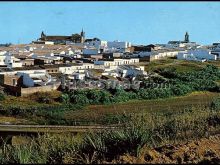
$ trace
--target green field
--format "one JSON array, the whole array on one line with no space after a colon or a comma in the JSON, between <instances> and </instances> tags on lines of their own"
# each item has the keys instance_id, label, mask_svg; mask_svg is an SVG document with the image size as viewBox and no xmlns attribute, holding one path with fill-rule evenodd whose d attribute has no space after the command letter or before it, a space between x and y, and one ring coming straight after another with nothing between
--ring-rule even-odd
<instances>
[{"instance_id":1,"label":"green field","mask_svg":"<svg viewBox=\"0 0 220 165\"><path fill-rule=\"evenodd\" d=\"M192 71L199 70L206 66L208 64L212 64L218 67L220 67L220 62L218 61L212 61L201 63L203 62L190 61L180 60L168 58L169 59L164 59L150 62L146 63L144 62L140 63L140 65L144 65L146 71L156 71L158 69L170 68L174 68L177 70L175 71L181 72Z\"/></svg>"},{"instance_id":2,"label":"green field","mask_svg":"<svg viewBox=\"0 0 220 165\"><path fill-rule=\"evenodd\" d=\"M208 106L214 98L218 97L220 93L206 92L195 92L186 96L167 98L167 99L145 100L139 100L129 101L125 103L120 103L109 105L91 105L87 106L84 110L79 110L68 112L66 112L65 117L68 119L79 121L90 121L99 122L104 118L118 115L133 113L157 112L169 112L182 110L190 106Z\"/></svg>"}]
</instances>

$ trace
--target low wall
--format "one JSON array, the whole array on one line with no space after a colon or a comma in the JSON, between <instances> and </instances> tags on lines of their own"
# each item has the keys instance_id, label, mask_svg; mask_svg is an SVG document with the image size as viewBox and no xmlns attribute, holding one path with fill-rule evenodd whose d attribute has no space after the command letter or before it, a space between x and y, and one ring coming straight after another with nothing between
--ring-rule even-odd
<instances>
[{"instance_id":1,"label":"low wall","mask_svg":"<svg viewBox=\"0 0 220 165\"><path fill-rule=\"evenodd\" d=\"M50 85L35 87L21 88L21 96L24 96L38 92L49 92L55 90L57 90L60 85L60 83L58 84Z\"/></svg>"},{"instance_id":2,"label":"low wall","mask_svg":"<svg viewBox=\"0 0 220 165\"><path fill-rule=\"evenodd\" d=\"M49 92L55 90L57 90L61 84L62 83L56 83L58 84L44 86L34 87L23 88L14 86L4 85L4 86L10 94L17 96L24 96L38 92Z\"/></svg>"}]
</instances>

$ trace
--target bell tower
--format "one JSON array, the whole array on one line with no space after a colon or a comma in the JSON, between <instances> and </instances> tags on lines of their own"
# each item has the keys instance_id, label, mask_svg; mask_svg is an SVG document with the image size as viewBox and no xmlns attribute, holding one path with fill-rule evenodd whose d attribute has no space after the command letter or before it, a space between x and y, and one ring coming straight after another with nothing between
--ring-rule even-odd
<instances>
[{"instance_id":1,"label":"bell tower","mask_svg":"<svg viewBox=\"0 0 220 165\"><path fill-rule=\"evenodd\" d=\"M46 37L46 36L42 30L41 37L42 38Z\"/></svg>"},{"instance_id":2,"label":"bell tower","mask_svg":"<svg viewBox=\"0 0 220 165\"><path fill-rule=\"evenodd\" d=\"M81 43L84 43L85 39L85 31L84 33L83 28L80 34L81 38Z\"/></svg>"},{"instance_id":3,"label":"bell tower","mask_svg":"<svg viewBox=\"0 0 220 165\"><path fill-rule=\"evenodd\" d=\"M185 40L184 41L188 43L189 41L189 35L187 31L185 35Z\"/></svg>"}]
</instances>

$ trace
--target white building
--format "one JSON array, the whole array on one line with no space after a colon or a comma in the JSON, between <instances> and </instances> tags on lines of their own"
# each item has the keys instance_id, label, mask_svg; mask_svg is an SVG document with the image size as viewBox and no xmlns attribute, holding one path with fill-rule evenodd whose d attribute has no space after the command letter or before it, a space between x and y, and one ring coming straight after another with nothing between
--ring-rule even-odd
<instances>
[{"instance_id":1,"label":"white building","mask_svg":"<svg viewBox=\"0 0 220 165\"><path fill-rule=\"evenodd\" d=\"M108 48L114 48L125 49L131 47L131 43L130 42L126 42L114 41L112 42L108 41L107 44Z\"/></svg>"},{"instance_id":2,"label":"white building","mask_svg":"<svg viewBox=\"0 0 220 165\"><path fill-rule=\"evenodd\" d=\"M185 52L182 52L177 55L177 59L191 60L196 61L200 61L213 60L217 60L217 55L211 53L211 50L205 49L196 49L194 50L189 50Z\"/></svg>"},{"instance_id":3,"label":"white building","mask_svg":"<svg viewBox=\"0 0 220 165\"><path fill-rule=\"evenodd\" d=\"M20 59L16 58L12 55L10 53L3 51L5 52L0 53L0 65L3 66L7 66L9 68L22 67L22 61L21 63Z\"/></svg>"},{"instance_id":4,"label":"white building","mask_svg":"<svg viewBox=\"0 0 220 165\"><path fill-rule=\"evenodd\" d=\"M129 77L127 76L132 77L136 77L138 75L143 75L147 76L147 74L144 70L144 66L140 66L128 65L121 65L123 66L118 66L114 68L116 69L105 69L105 71L101 74L103 75L107 75L115 77Z\"/></svg>"},{"instance_id":5,"label":"white building","mask_svg":"<svg viewBox=\"0 0 220 165\"><path fill-rule=\"evenodd\" d=\"M174 50L160 50L156 51L153 51L151 55L153 55L155 60L158 59L162 59L168 57L176 57L177 56L179 52L180 52L182 51Z\"/></svg>"},{"instance_id":6,"label":"white building","mask_svg":"<svg viewBox=\"0 0 220 165\"><path fill-rule=\"evenodd\" d=\"M68 78L74 80L84 80L85 78L85 73L74 73L70 75L69 74Z\"/></svg>"},{"instance_id":7,"label":"white building","mask_svg":"<svg viewBox=\"0 0 220 165\"><path fill-rule=\"evenodd\" d=\"M36 85L41 85L39 86L46 85L52 81L52 79L51 75L50 75L46 72L41 72L37 71L37 72L30 73L18 72L17 73L18 76L22 76L23 82L22 80L24 86L25 85L27 87L32 87Z\"/></svg>"},{"instance_id":8,"label":"white building","mask_svg":"<svg viewBox=\"0 0 220 165\"><path fill-rule=\"evenodd\" d=\"M95 55L100 53L100 51L98 49L94 48L84 48L83 51L82 51L84 55Z\"/></svg>"},{"instance_id":9,"label":"white building","mask_svg":"<svg viewBox=\"0 0 220 165\"><path fill-rule=\"evenodd\" d=\"M138 75L142 75L144 72L144 70L141 70L144 68L139 68L135 66L128 66L124 65L126 66L118 66L117 71L117 72L120 76L121 77L125 77L129 76L136 77Z\"/></svg>"},{"instance_id":10,"label":"white building","mask_svg":"<svg viewBox=\"0 0 220 165\"><path fill-rule=\"evenodd\" d=\"M107 41L97 40L93 40L91 41L87 41L85 44L85 45L90 46L92 46L96 48L97 49L106 49L107 48L107 44L108 42Z\"/></svg>"},{"instance_id":11,"label":"white building","mask_svg":"<svg viewBox=\"0 0 220 165\"><path fill-rule=\"evenodd\" d=\"M116 66L123 65L128 65L135 64L139 63L139 58L132 58L124 59L120 58L117 58L113 59L106 59L95 61L94 62L95 65L100 65L104 67Z\"/></svg>"},{"instance_id":12,"label":"white building","mask_svg":"<svg viewBox=\"0 0 220 165\"><path fill-rule=\"evenodd\" d=\"M59 67L59 72L63 73L64 74L72 74L78 72L84 72L85 70L92 69L94 68L94 64L90 63L83 63L81 64L75 64L63 66Z\"/></svg>"},{"instance_id":13,"label":"white building","mask_svg":"<svg viewBox=\"0 0 220 165\"><path fill-rule=\"evenodd\" d=\"M213 47L211 53L217 55L218 60L220 57L220 43L213 43Z\"/></svg>"}]
</instances>

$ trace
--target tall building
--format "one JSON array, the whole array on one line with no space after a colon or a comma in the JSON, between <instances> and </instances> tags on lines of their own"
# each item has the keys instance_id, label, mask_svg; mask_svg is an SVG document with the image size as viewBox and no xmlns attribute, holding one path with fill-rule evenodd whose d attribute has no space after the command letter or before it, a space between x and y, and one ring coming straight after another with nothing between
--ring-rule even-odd
<instances>
[{"instance_id":1,"label":"tall building","mask_svg":"<svg viewBox=\"0 0 220 165\"><path fill-rule=\"evenodd\" d=\"M184 41L188 43L189 41L189 36L188 32L186 32Z\"/></svg>"},{"instance_id":2,"label":"tall building","mask_svg":"<svg viewBox=\"0 0 220 165\"><path fill-rule=\"evenodd\" d=\"M83 28L80 35L81 35L81 43L84 43L85 41L85 31L84 33Z\"/></svg>"}]
</instances>

